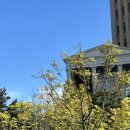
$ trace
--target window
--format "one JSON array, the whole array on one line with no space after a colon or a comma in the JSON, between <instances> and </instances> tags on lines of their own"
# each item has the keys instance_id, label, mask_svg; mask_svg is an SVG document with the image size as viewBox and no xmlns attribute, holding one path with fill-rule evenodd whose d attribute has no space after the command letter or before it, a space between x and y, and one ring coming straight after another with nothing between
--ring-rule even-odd
<instances>
[{"instance_id":1,"label":"window","mask_svg":"<svg viewBox=\"0 0 130 130\"><path fill-rule=\"evenodd\" d=\"M115 0L116 5L117 4L117 0Z\"/></svg>"},{"instance_id":2,"label":"window","mask_svg":"<svg viewBox=\"0 0 130 130\"><path fill-rule=\"evenodd\" d=\"M103 66L97 66L96 71L99 75L99 78L103 78L104 76L105 71ZM117 72L118 70L117 66L115 65L111 70L111 72Z\"/></svg>"},{"instance_id":3,"label":"window","mask_svg":"<svg viewBox=\"0 0 130 130\"><path fill-rule=\"evenodd\" d=\"M116 17L118 20L118 10L116 10Z\"/></svg>"},{"instance_id":4,"label":"window","mask_svg":"<svg viewBox=\"0 0 130 130\"><path fill-rule=\"evenodd\" d=\"M117 33L119 36L119 24L117 27Z\"/></svg>"},{"instance_id":5,"label":"window","mask_svg":"<svg viewBox=\"0 0 130 130\"><path fill-rule=\"evenodd\" d=\"M126 71L130 71L130 64L123 64L123 70Z\"/></svg>"},{"instance_id":6,"label":"window","mask_svg":"<svg viewBox=\"0 0 130 130\"><path fill-rule=\"evenodd\" d=\"M112 68L111 72L117 72L118 71L118 67L116 65Z\"/></svg>"},{"instance_id":7,"label":"window","mask_svg":"<svg viewBox=\"0 0 130 130\"><path fill-rule=\"evenodd\" d=\"M128 3L128 4L129 14L130 12L130 3Z\"/></svg>"},{"instance_id":8,"label":"window","mask_svg":"<svg viewBox=\"0 0 130 130\"><path fill-rule=\"evenodd\" d=\"M122 13L123 17L125 13L124 10L124 6L122 6Z\"/></svg>"},{"instance_id":9,"label":"window","mask_svg":"<svg viewBox=\"0 0 130 130\"><path fill-rule=\"evenodd\" d=\"M99 66L96 68L96 72L99 73L99 76L102 77L104 76L104 67L103 66Z\"/></svg>"},{"instance_id":10,"label":"window","mask_svg":"<svg viewBox=\"0 0 130 130\"><path fill-rule=\"evenodd\" d=\"M123 29L125 33L126 31L126 25L127 24L123 23Z\"/></svg>"},{"instance_id":11,"label":"window","mask_svg":"<svg viewBox=\"0 0 130 130\"><path fill-rule=\"evenodd\" d=\"M120 40L118 43L119 47L120 45Z\"/></svg>"},{"instance_id":12,"label":"window","mask_svg":"<svg viewBox=\"0 0 130 130\"><path fill-rule=\"evenodd\" d=\"M83 81L82 77L81 77L77 74L73 72L71 73L71 77L74 82L76 88L78 89L81 83L82 85Z\"/></svg>"},{"instance_id":13,"label":"window","mask_svg":"<svg viewBox=\"0 0 130 130\"><path fill-rule=\"evenodd\" d=\"M78 73L79 70L77 69L73 69L71 73L71 77L74 82L75 87L78 89L79 89L80 85L80 84L84 84L84 82L87 86L87 88L88 92L93 93L93 86L92 79L92 75L90 75L90 77L85 81L84 81L83 77L81 77ZM91 72L92 72L91 69L92 68L83 68L89 70ZM88 86L89 86L89 87L88 88Z\"/></svg>"},{"instance_id":14,"label":"window","mask_svg":"<svg viewBox=\"0 0 130 130\"><path fill-rule=\"evenodd\" d=\"M124 47L127 47L127 39L124 39Z\"/></svg>"}]
</instances>

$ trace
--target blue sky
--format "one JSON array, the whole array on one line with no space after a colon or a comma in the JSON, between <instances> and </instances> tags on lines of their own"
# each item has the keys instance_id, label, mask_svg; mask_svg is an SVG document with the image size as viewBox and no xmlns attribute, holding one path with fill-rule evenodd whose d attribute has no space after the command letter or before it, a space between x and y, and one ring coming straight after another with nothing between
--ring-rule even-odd
<instances>
[{"instance_id":1,"label":"blue sky","mask_svg":"<svg viewBox=\"0 0 130 130\"><path fill-rule=\"evenodd\" d=\"M0 2L0 87L6 87L8 94L13 98L11 99L18 98L19 100L24 99L31 95L32 92L43 83L41 80L33 78L31 75L34 74L38 74L42 65L43 69L48 69L50 60L57 60L63 68L64 66L62 59L62 52L66 51L73 55L74 49L79 43L84 50L94 47L101 44L106 40L111 38L110 14L109 5L109 0L4 0Z\"/></svg>"}]
</instances>

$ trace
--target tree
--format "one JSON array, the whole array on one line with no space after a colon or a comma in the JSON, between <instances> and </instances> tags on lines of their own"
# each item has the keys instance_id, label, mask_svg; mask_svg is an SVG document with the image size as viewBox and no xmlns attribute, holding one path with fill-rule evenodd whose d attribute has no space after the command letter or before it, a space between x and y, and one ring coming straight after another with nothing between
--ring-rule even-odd
<instances>
[{"instance_id":1,"label":"tree","mask_svg":"<svg viewBox=\"0 0 130 130\"><path fill-rule=\"evenodd\" d=\"M0 125L0 129L3 130L3 129L10 130L14 129L17 130L36 130L35 127L35 125L33 121L33 117L34 113L33 110L33 106L31 102L16 102L13 104L9 105L7 110L3 112L0 112L0 118L1 120Z\"/></svg>"},{"instance_id":2,"label":"tree","mask_svg":"<svg viewBox=\"0 0 130 130\"><path fill-rule=\"evenodd\" d=\"M121 101L121 103L122 107L120 108L114 108L109 111L111 111L111 115L109 119L110 124L109 127L110 130L116 129L121 130L129 130L130 128L130 111L129 113L130 105L130 98L126 97Z\"/></svg>"},{"instance_id":3,"label":"tree","mask_svg":"<svg viewBox=\"0 0 130 130\"><path fill-rule=\"evenodd\" d=\"M0 130L13 130L11 129L20 130L43 130L41 129L45 127L44 123L43 119L45 118L41 118L43 114L42 107L42 105L37 103L35 105L34 102L18 102L16 98L12 103L7 106L6 105L6 110L4 107L4 111L1 111L0 114Z\"/></svg>"},{"instance_id":4,"label":"tree","mask_svg":"<svg viewBox=\"0 0 130 130\"><path fill-rule=\"evenodd\" d=\"M75 73L82 79L82 83L80 83L78 88L76 87L75 82L71 79L65 80L56 62L50 63L53 69L41 73L40 77L46 81L47 85L43 87L41 93L39 95L39 100L43 101L44 107L44 112L45 112L43 117L50 126L56 130L61 130L59 129L68 130L89 130L106 129L110 128L109 120L111 120L109 116L111 112L118 109L120 102L122 99L122 92L123 86L129 84L130 78L130 73L125 72L113 73L112 70L116 62L116 56L122 52L118 48L118 46L112 44L109 42L101 47L99 49L102 55L103 61L104 71L105 69L104 78L104 82L102 87L101 82L99 77L97 73L93 74L89 69L83 68L87 65L89 68L92 62L94 62L94 58L90 58L84 59L84 53L80 50L73 56L69 56L65 54L64 60L71 64L72 68L74 67L78 68L75 70L71 70ZM117 77L111 90L107 90L107 83L108 79L113 76ZM90 94L90 86L89 82L92 74L95 80L94 87L94 92ZM60 96L58 93L59 89L62 90L62 94ZM125 79L123 75L127 75ZM122 109L122 105L120 105L120 109Z\"/></svg>"},{"instance_id":5,"label":"tree","mask_svg":"<svg viewBox=\"0 0 130 130\"><path fill-rule=\"evenodd\" d=\"M103 60L104 74L102 81L98 73L92 73L89 68L91 65L91 63L95 61L93 57L91 58L85 58L84 52L79 49L75 55L71 56L65 55L64 60L70 63L72 74L75 74L79 76L80 80L78 84L72 78L66 80L64 77L64 72L60 69L58 65L55 61L51 63L52 69L44 72L42 71L38 78L44 79L46 81L46 85L42 87L38 88L38 93L34 94L31 102L18 102L15 99L10 105L6 106L6 102L9 98L6 93L5 89L0 89L0 94L2 107L0 113L0 130L49 130L97 130L116 130L114 129L123 130L130 130L130 111L129 113L130 105L130 97L123 97L123 91L124 87L130 85L130 72L114 72L112 71L116 63L116 56L120 54L121 52L116 45L111 44L109 42L99 48ZM107 89L108 83L110 77L115 77L115 80L111 89ZM94 79L94 85L91 80ZM93 86L94 91L91 91Z\"/></svg>"},{"instance_id":6,"label":"tree","mask_svg":"<svg viewBox=\"0 0 130 130\"><path fill-rule=\"evenodd\" d=\"M7 99L8 101L10 98L11 97L7 96L6 89L4 88L0 88L0 112L5 110L6 108Z\"/></svg>"}]
</instances>

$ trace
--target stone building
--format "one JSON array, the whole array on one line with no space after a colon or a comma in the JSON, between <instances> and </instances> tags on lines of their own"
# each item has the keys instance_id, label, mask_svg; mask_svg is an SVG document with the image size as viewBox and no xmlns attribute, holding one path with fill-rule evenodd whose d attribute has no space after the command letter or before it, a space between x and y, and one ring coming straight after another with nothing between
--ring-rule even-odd
<instances>
[{"instance_id":1,"label":"stone building","mask_svg":"<svg viewBox=\"0 0 130 130\"><path fill-rule=\"evenodd\" d=\"M116 70L114 71L121 71L125 70L126 71L130 70L130 0L110 0L110 4L111 18L112 38L113 45L114 44L116 44L120 46L119 49L123 51L123 53L117 56L117 62L114 69ZM102 73L102 65L103 59L102 61L101 55L98 48L100 46L93 48L85 51L85 54L86 58L89 57L93 57L95 58L95 62L91 64L91 72L93 73L98 72ZM70 78L71 78L72 74L71 73L71 68L69 63L66 63L67 77ZM109 83L108 87L111 87L114 80L113 76L112 78L109 79ZM126 90L128 89L126 87L125 93L126 95L130 95L130 90ZM77 80L78 78L74 79ZM92 80L93 82L93 77Z\"/></svg>"},{"instance_id":2,"label":"stone building","mask_svg":"<svg viewBox=\"0 0 130 130\"><path fill-rule=\"evenodd\" d=\"M96 62L92 62L90 68L91 72L94 73L99 72L102 77L104 76L102 76L104 72L103 71L103 65L102 67L103 60L101 56L101 54L99 50L99 47L101 46L97 46L97 47L87 50L83 53L85 53L85 57L84 58L94 57L95 61ZM119 47L120 51L121 49L123 53L119 55L116 57L117 61L117 62L114 68L113 69L114 72L123 71L130 71L130 48L123 47ZM71 78L72 76L71 70L74 69L76 69L71 67L69 62L66 62L66 68L67 74L67 78ZM111 88L113 83L115 79L116 78L112 77L108 80L108 87ZM126 87L125 93L126 95L130 94L130 92ZM74 77L73 76L74 80L78 80L80 83L80 79L77 78L79 77ZM92 82L94 82L93 77L92 78ZM87 68L89 66L83 66ZM103 81L103 78L102 79Z\"/></svg>"},{"instance_id":3,"label":"stone building","mask_svg":"<svg viewBox=\"0 0 130 130\"><path fill-rule=\"evenodd\" d=\"M112 33L112 37L113 43L118 45L122 47L130 47L130 0L110 0L110 5L111 17Z\"/></svg>"}]
</instances>

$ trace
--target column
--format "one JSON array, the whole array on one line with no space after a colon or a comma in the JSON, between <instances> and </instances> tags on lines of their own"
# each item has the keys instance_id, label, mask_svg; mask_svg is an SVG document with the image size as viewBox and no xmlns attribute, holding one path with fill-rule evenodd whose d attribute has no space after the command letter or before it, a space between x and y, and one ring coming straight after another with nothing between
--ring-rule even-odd
<instances>
[{"instance_id":1,"label":"column","mask_svg":"<svg viewBox=\"0 0 130 130\"><path fill-rule=\"evenodd\" d=\"M94 85L95 81L95 76L94 76L96 73L96 67L92 67L92 82Z\"/></svg>"},{"instance_id":2,"label":"column","mask_svg":"<svg viewBox=\"0 0 130 130\"><path fill-rule=\"evenodd\" d=\"M122 65L117 65L118 69L118 72L121 72L122 70Z\"/></svg>"},{"instance_id":3,"label":"column","mask_svg":"<svg viewBox=\"0 0 130 130\"><path fill-rule=\"evenodd\" d=\"M68 79L72 78L71 77L71 67L70 66L66 66L67 78Z\"/></svg>"}]
</instances>

